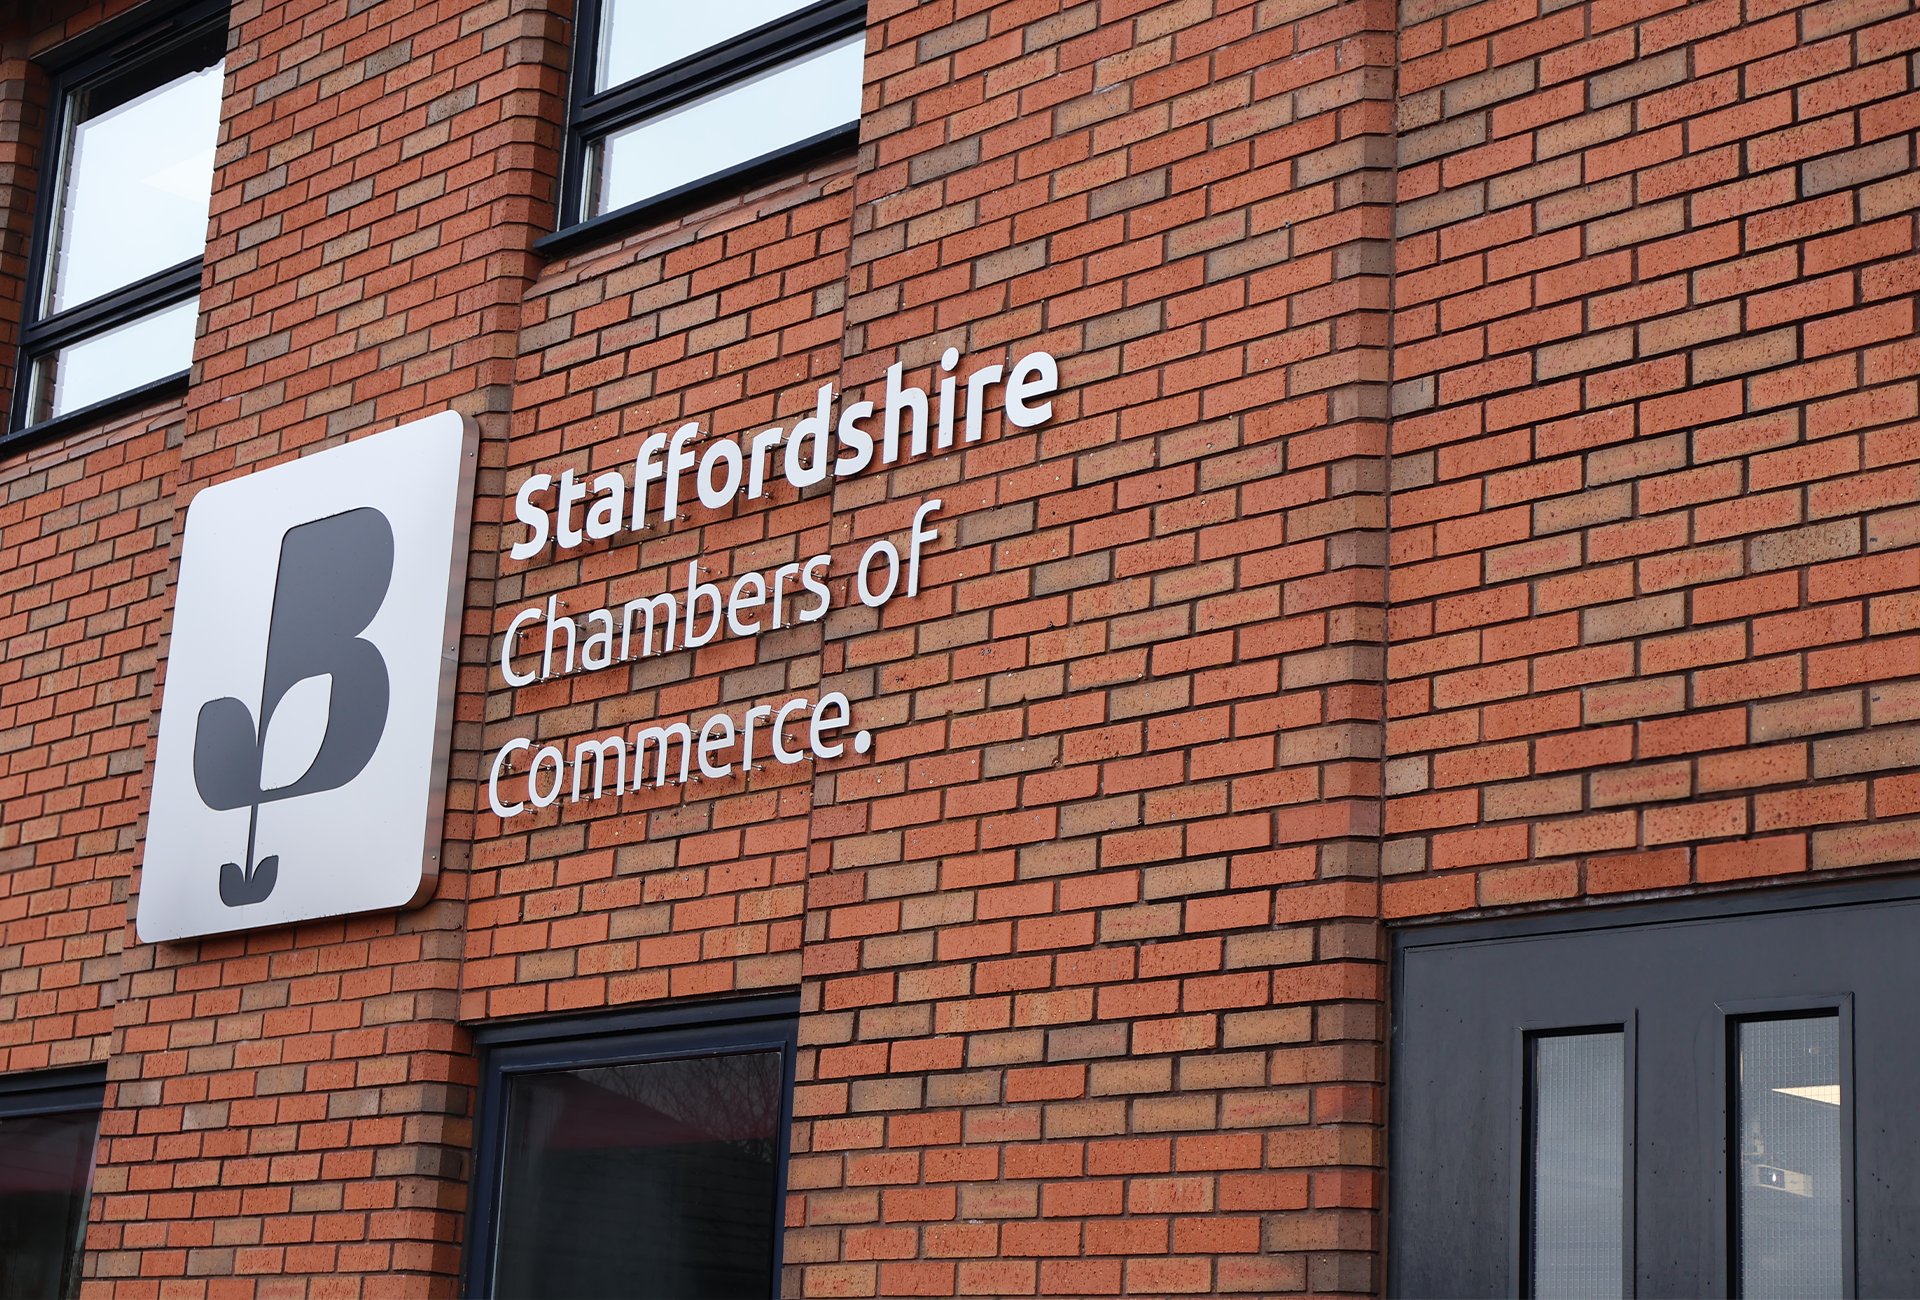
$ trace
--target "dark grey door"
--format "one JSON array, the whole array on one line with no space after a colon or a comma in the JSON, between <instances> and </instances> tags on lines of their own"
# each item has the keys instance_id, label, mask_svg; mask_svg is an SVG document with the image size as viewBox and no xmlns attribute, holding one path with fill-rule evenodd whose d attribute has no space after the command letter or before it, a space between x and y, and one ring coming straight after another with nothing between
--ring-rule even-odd
<instances>
[{"instance_id":1,"label":"dark grey door","mask_svg":"<svg viewBox=\"0 0 1920 1300\"><path fill-rule=\"evenodd\" d=\"M1835 886L1417 929L1396 935L1389 1199L1389 1292L1404 1296L1920 1296L1920 883Z\"/></svg>"}]
</instances>

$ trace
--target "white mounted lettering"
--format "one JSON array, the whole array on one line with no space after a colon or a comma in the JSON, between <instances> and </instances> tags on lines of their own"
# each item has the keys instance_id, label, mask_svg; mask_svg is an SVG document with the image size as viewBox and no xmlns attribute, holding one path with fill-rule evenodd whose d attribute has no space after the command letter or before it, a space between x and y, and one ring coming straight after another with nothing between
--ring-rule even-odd
<instances>
[{"instance_id":1,"label":"white mounted lettering","mask_svg":"<svg viewBox=\"0 0 1920 1300\"><path fill-rule=\"evenodd\" d=\"M1026 353L1008 368L986 363L961 376L956 348L941 354L933 393L905 383L899 362L887 368L881 399L845 402L830 383L818 387L812 409L791 425L706 440L697 421L644 437L631 466L584 477L570 468L527 476L514 493L514 516L525 532L509 546L512 558L523 561L627 533L670 530L693 512L763 498L776 481L800 488L980 441L989 397L1000 389L1008 426L1027 430L1052 418L1059 365L1049 352ZM563 746L517 736L495 751L488 775L489 807L502 819L554 805L697 779L721 779L766 760L784 764L870 751L873 736L852 726L848 697L831 691L812 701L803 697L692 721L652 724ZM713 579L697 557L671 573L665 591L574 614L554 597L515 612L502 639L497 662L505 684L524 688L560 675L591 671L820 620L831 610L834 596L825 579L833 557L825 552L767 570ZM921 501L902 540L876 539L861 552L850 581L852 599L873 610L920 592L924 558L938 537L935 521L943 499ZM526 773L525 799L511 796L503 785L516 770Z\"/></svg>"}]
</instances>

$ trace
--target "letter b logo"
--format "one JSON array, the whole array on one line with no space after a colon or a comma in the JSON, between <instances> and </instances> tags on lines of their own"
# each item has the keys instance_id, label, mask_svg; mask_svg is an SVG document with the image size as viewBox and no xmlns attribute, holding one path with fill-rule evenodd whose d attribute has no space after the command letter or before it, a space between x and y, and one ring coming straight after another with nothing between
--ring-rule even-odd
<instances>
[{"instance_id":1,"label":"letter b logo","mask_svg":"<svg viewBox=\"0 0 1920 1300\"><path fill-rule=\"evenodd\" d=\"M384 730L389 702L389 678L378 649L359 635L373 619L389 590L395 547L389 521L376 509L364 507L290 529L281 543L257 724L248 704L232 696L210 700L200 708L193 758L194 778L201 798L215 811L249 807L249 833L244 865L229 861L220 866L219 894L227 907L258 903L271 895L277 879L278 854L254 857L260 805L341 787L364 770ZM269 740L296 747L307 737L283 737L289 727L273 728L276 711L296 686L323 678L331 681L322 730L310 760L284 785L263 782Z\"/></svg>"},{"instance_id":2,"label":"letter b logo","mask_svg":"<svg viewBox=\"0 0 1920 1300\"><path fill-rule=\"evenodd\" d=\"M449 412L205 489L187 514L166 676L136 925L143 940L156 941L408 905L429 895L437 871L460 607L469 532L474 436L464 419Z\"/></svg>"}]
</instances>

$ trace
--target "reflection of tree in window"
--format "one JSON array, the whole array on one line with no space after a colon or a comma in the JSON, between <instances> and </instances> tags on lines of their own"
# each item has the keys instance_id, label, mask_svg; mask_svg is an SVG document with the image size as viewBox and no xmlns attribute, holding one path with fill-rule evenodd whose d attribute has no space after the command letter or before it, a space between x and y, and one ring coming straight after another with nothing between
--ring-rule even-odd
<instances>
[{"instance_id":1,"label":"reflection of tree in window","mask_svg":"<svg viewBox=\"0 0 1920 1300\"><path fill-rule=\"evenodd\" d=\"M770 1293L783 1084L782 1054L771 1051L682 1058L522 1076L511 1085L494 1288L498 1296L631 1293L638 1277L649 1297L765 1295Z\"/></svg>"}]
</instances>

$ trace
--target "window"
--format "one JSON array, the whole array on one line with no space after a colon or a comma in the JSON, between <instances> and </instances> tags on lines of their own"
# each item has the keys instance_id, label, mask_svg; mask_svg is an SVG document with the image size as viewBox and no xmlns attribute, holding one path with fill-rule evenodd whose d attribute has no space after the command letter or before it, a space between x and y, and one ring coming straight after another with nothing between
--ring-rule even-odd
<instances>
[{"instance_id":1,"label":"window","mask_svg":"<svg viewBox=\"0 0 1920 1300\"><path fill-rule=\"evenodd\" d=\"M1835 1012L1736 1020L1733 1130L1731 1147L1739 1152L1733 1205L1738 1219L1736 1240L1738 1294L1745 1297L1798 1297L1845 1293L1843 1191L1847 1184L1845 1102L1841 1050L1841 1019Z\"/></svg>"},{"instance_id":2,"label":"window","mask_svg":"<svg viewBox=\"0 0 1920 1300\"><path fill-rule=\"evenodd\" d=\"M0 1077L0 1296L70 1297L77 1294L95 1142L104 1084L104 1071L98 1068Z\"/></svg>"},{"instance_id":3,"label":"window","mask_svg":"<svg viewBox=\"0 0 1920 1300\"><path fill-rule=\"evenodd\" d=\"M45 139L39 206L13 423L15 430L45 424L183 377L191 361L219 115L226 33L224 5L198 4L137 28L112 25L85 43L85 51L56 54L53 106Z\"/></svg>"},{"instance_id":4,"label":"window","mask_svg":"<svg viewBox=\"0 0 1920 1300\"><path fill-rule=\"evenodd\" d=\"M1584 1300L1625 1295L1623 1210L1625 1201L1625 1034L1621 1029L1529 1035L1526 1155L1529 1209L1528 1241L1530 1295L1538 1300Z\"/></svg>"},{"instance_id":5,"label":"window","mask_svg":"<svg viewBox=\"0 0 1920 1300\"><path fill-rule=\"evenodd\" d=\"M583 0L578 28L563 226L628 215L856 137L863 74L865 7L859 0L727 0L723 3L663 3L659 0Z\"/></svg>"},{"instance_id":6,"label":"window","mask_svg":"<svg viewBox=\"0 0 1920 1300\"><path fill-rule=\"evenodd\" d=\"M480 1031L485 1059L466 1294L500 1297L633 1294L634 1278L645 1278L650 1298L777 1295L797 1001L783 997L533 1026L512 1026Z\"/></svg>"}]
</instances>

